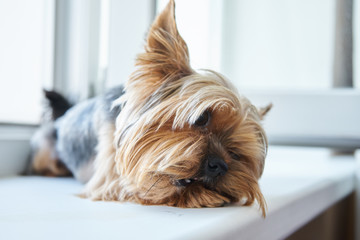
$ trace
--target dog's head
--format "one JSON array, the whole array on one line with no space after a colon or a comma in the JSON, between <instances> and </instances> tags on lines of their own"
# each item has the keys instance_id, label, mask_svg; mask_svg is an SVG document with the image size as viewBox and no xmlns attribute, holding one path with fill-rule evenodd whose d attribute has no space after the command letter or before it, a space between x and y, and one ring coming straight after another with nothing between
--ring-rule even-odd
<instances>
[{"instance_id":1,"label":"dog's head","mask_svg":"<svg viewBox=\"0 0 360 240\"><path fill-rule=\"evenodd\" d=\"M262 174L267 150L267 140L260 122L267 109L261 112L245 98L238 95L234 87L221 75L212 71L196 72L190 67L188 49L186 44L179 34L176 26L174 12L174 2L171 0L165 9L157 18L149 31L144 53L137 56L137 68L126 85L125 94L116 102L123 104L123 108L116 120L116 132L115 137L116 153L115 164L117 173L123 178L123 183L136 200L144 204L163 204L181 207L212 207L221 206L227 203L245 200L246 205L252 204L256 199L265 214L265 202L258 185L258 180Z\"/></svg>"}]
</instances>

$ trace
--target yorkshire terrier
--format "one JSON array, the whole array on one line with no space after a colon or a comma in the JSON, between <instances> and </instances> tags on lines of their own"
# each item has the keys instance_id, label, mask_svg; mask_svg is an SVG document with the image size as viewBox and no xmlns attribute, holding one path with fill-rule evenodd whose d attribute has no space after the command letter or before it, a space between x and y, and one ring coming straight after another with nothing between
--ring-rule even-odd
<instances>
[{"instance_id":1,"label":"yorkshire terrier","mask_svg":"<svg viewBox=\"0 0 360 240\"><path fill-rule=\"evenodd\" d=\"M44 175L55 176L73 175L76 179L87 183L82 196L93 200L116 201L129 201L149 205L166 205L186 208L217 207L236 202L246 205L252 205L256 200L264 216L266 205L257 180L262 176L268 144L265 133L260 122L271 106L259 109L253 106L248 99L239 95L233 85L220 74L209 70L199 73L190 68L188 47L178 32L175 20L174 1L170 0L167 6L157 17L149 30L145 45L145 51L137 56L136 63L137 68L124 87L117 87L100 96L72 106L59 94L49 91L45 93L52 109L52 121L42 125L32 139L32 172Z\"/></svg>"}]
</instances>

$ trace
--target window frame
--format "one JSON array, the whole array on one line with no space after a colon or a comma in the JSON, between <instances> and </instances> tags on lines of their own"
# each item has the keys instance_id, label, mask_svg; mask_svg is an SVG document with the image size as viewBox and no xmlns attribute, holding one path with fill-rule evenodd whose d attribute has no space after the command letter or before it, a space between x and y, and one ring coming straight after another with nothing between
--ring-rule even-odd
<instances>
[{"instance_id":1,"label":"window frame","mask_svg":"<svg viewBox=\"0 0 360 240\"><path fill-rule=\"evenodd\" d=\"M63 94L73 102L77 102L85 99L94 96L96 92L95 86L99 86L99 70L100 29L101 9L102 5L100 0L79 1L61 0L56 0L55 42L54 67L54 82L53 89Z\"/></svg>"}]
</instances>

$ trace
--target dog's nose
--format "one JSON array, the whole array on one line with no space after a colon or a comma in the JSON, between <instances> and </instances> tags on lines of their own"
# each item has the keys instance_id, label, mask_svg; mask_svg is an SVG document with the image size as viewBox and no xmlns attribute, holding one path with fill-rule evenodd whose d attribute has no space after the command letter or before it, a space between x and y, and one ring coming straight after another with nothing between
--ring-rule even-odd
<instances>
[{"instance_id":1,"label":"dog's nose","mask_svg":"<svg viewBox=\"0 0 360 240\"><path fill-rule=\"evenodd\" d=\"M228 170L228 166L227 165L222 158L216 155L208 155L206 158L205 175L209 177L214 178L218 176L222 176L225 175Z\"/></svg>"}]
</instances>

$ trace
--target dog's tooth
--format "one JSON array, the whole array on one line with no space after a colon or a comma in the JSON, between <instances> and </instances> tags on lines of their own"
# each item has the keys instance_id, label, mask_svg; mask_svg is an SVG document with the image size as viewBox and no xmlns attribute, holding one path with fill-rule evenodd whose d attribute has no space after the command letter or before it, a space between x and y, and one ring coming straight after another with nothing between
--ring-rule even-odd
<instances>
[{"instance_id":1,"label":"dog's tooth","mask_svg":"<svg viewBox=\"0 0 360 240\"><path fill-rule=\"evenodd\" d=\"M191 183L191 180L189 179L185 179L186 184L187 183Z\"/></svg>"}]
</instances>

